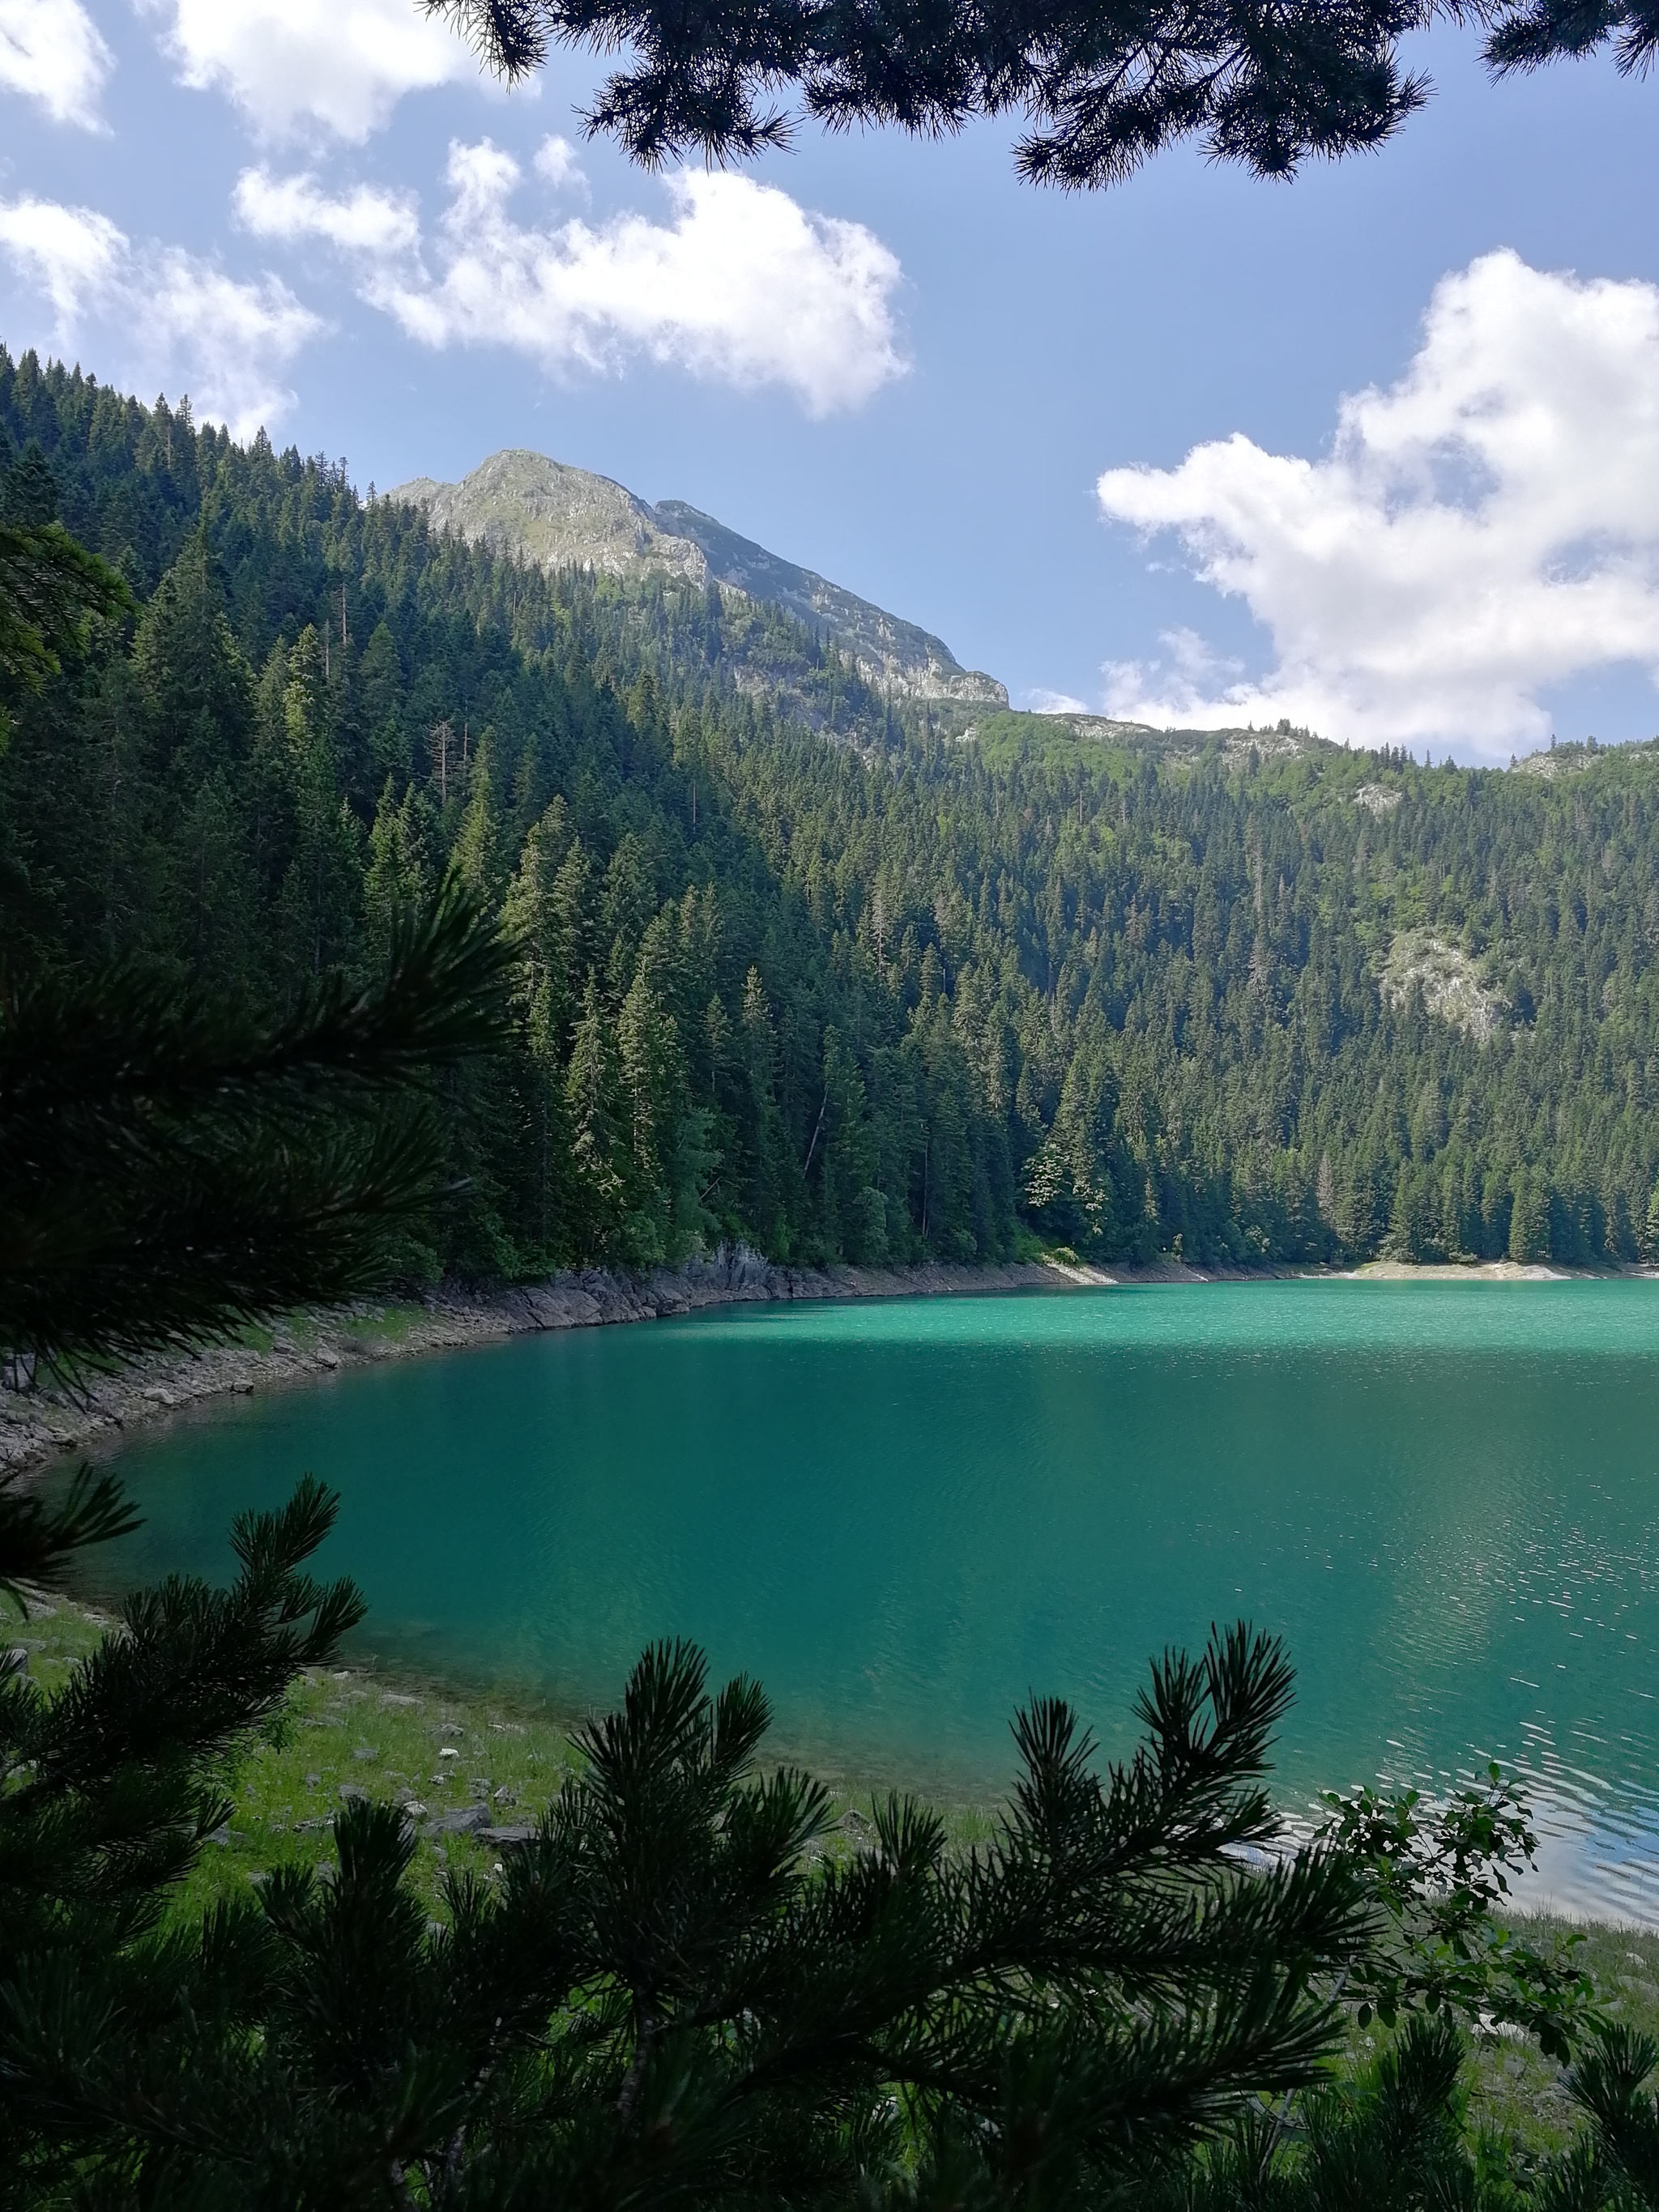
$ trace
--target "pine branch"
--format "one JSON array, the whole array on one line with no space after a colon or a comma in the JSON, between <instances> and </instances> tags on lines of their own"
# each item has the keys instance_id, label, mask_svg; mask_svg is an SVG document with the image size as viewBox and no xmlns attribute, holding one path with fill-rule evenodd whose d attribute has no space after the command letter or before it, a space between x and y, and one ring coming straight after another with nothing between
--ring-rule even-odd
<instances>
[{"instance_id":1,"label":"pine branch","mask_svg":"<svg viewBox=\"0 0 1659 2212\"><path fill-rule=\"evenodd\" d=\"M78 1469L65 1496L51 1504L37 1492L20 1492L21 1475L14 1471L0 1475L0 1594L11 1598L26 1614L27 1592L59 1587L70 1560L83 1548L131 1533L139 1523L115 1479L107 1474L95 1475L88 1464Z\"/></svg>"},{"instance_id":2,"label":"pine branch","mask_svg":"<svg viewBox=\"0 0 1659 2212\"><path fill-rule=\"evenodd\" d=\"M1033 121L1016 155L1024 176L1075 189L1115 184L1161 148L1198 135L1215 158L1238 161L1260 175L1285 175L1310 155L1336 156L1379 144L1424 102L1425 85L1398 69L1398 44L1436 14L1433 0L1300 0L1266 11L1231 0L1067 0L1060 5L993 7L971 0L425 0L427 12L448 20L509 82L540 70L557 45L629 54L630 64L607 79L586 119L589 133L615 136L630 158L649 167L695 153L709 161L744 160L791 143L798 121L778 100L793 90L801 112L837 129L888 124L926 137L957 133L974 117L1024 111Z\"/></svg>"},{"instance_id":3,"label":"pine branch","mask_svg":"<svg viewBox=\"0 0 1659 2212\"><path fill-rule=\"evenodd\" d=\"M452 876L424 915L403 921L383 976L364 991L328 983L275 1026L215 1000L168 997L154 982L122 970L77 983L40 978L0 1002L0 1352L63 1370L74 1362L120 1360L224 1334L255 1317L300 1304L336 1302L385 1282L400 1226L423 1213L445 1188L445 1147L437 1121L424 1104L435 1071L498 1042L507 1022L507 991L515 951L480 915Z\"/></svg>"}]
</instances>

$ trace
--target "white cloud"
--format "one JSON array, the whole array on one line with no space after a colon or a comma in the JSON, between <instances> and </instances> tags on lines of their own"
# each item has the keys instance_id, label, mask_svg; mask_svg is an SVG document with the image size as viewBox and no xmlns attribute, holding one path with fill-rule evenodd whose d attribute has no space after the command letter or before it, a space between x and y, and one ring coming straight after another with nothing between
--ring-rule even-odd
<instances>
[{"instance_id":1,"label":"white cloud","mask_svg":"<svg viewBox=\"0 0 1659 2212\"><path fill-rule=\"evenodd\" d=\"M252 229L273 239L324 238L358 251L362 293L425 345L503 345L533 356L555 373L617 371L638 355L744 388L781 383L815 416L859 405L905 368L890 302L902 270L888 247L861 225L808 213L782 191L735 175L685 172L667 179L674 220L665 226L626 213L595 228L575 219L546 228L520 227L507 208L523 178L517 161L487 142L452 145L447 173L452 200L437 224L432 269L395 224L390 199L360 191L349 200L329 200L309 177L283 181L251 172L238 186L238 210ZM553 139L536 158L541 174L572 185L580 180L568 145ZM386 234L384 243L349 234L372 227L365 204L373 198Z\"/></svg>"},{"instance_id":2,"label":"white cloud","mask_svg":"<svg viewBox=\"0 0 1659 2212\"><path fill-rule=\"evenodd\" d=\"M1036 687L1026 694L1026 704L1030 711L1036 714L1059 715L1088 715L1095 711L1085 702L1068 694L1043 687Z\"/></svg>"},{"instance_id":3,"label":"white cloud","mask_svg":"<svg viewBox=\"0 0 1659 2212\"><path fill-rule=\"evenodd\" d=\"M276 179L260 169L244 172L236 185L233 204L242 223L257 235L289 241L307 238L320 238L343 250L380 258L414 254L419 245L419 216L413 196L362 185L343 198L328 198L310 174Z\"/></svg>"},{"instance_id":4,"label":"white cloud","mask_svg":"<svg viewBox=\"0 0 1659 2212\"><path fill-rule=\"evenodd\" d=\"M568 141L559 136L550 136L543 142L534 158L533 167L537 173L556 191L570 185L586 186L586 181L574 149Z\"/></svg>"},{"instance_id":5,"label":"white cloud","mask_svg":"<svg viewBox=\"0 0 1659 2212\"><path fill-rule=\"evenodd\" d=\"M198 417L222 421L240 438L276 421L294 400L280 374L323 325L283 284L268 275L257 282L239 281L182 249L154 243L137 247L109 219L93 210L25 198L0 204L0 250L51 306L57 343L68 349L86 329L99 330L127 377L155 380L180 395L188 391Z\"/></svg>"},{"instance_id":6,"label":"white cloud","mask_svg":"<svg viewBox=\"0 0 1659 2212\"><path fill-rule=\"evenodd\" d=\"M27 281L48 297L60 328L75 321L83 301L112 286L130 250L125 237L109 219L93 210L26 197L15 202L0 202L0 246L8 252Z\"/></svg>"},{"instance_id":7,"label":"white cloud","mask_svg":"<svg viewBox=\"0 0 1659 2212\"><path fill-rule=\"evenodd\" d=\"M1659 681L1659 287L1538 272L1504 250L1443 279L1432 295L1419 349L1399 383L1343 399L1331 455L1317 461L1267 453L1241 434L1194 448L1177 469L1112 469L1097 487L1106 515L1149 531L1174 530L1205 581L1243 600L1273 635L1278 665L1261 682L1229 681L1188 633L1162 664L1108 666L1108 711L1152 720L1209 723L1288 717L1352 743L1454 739L1499 753L1548 734L1539 693L1569 678L1632 662Z\"/></svg>"},{"instance_id":8,"label":"white cloud","mask_svg":"<svg viewBox=\"0 0 1659 2212\"><path fill-rule=\"evenodd\" d=\"M413 0L141 0L141 4L163 7L170 18L165 42L186 85L223 93L241 110L263 137L276 140L328 135L358 144L385 125L400 98L411 92L478 77L478 61L459 36L419 10Z\"/></svg>"},{"instance_id":9,"label":"white cloud","mask_svg":"<svg viewBox=\"0 0 1659 2212\"><path fill-rule=\"evenodd\" d=\"M99 112L99 97L113 64L110 51L80 0L0 0L0 87L35 100L54 121L101 131L105 127Z\"/></svg>"},{"instance_id":10,"label":"white cloud","mask_svg":"<svg viewBox=\"0 0 1659 2212\"><path fill-rule=\"evenodd\" d=\"M1230 723L1249 720L1244 706L1259 706L1261 702L1243 676L1243 663L1218 655L1206 641L1188 626L1159 632L1160 654L1147 661L1109 661L1103 665L1106 713L1131 720L1202 725L1218 717Z\"/></svg>"}]
</instances>

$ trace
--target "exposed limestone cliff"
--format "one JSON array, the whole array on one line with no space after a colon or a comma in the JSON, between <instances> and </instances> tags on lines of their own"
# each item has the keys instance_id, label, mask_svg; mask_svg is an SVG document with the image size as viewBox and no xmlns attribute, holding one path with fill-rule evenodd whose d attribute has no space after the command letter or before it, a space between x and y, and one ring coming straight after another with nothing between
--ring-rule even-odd
<instances>
[{"instance_id":1,"label":"exposed limestone cliff","mask_svg":"<svg viewBox=\"0 0 1659 2212\"><path fill-rule=\"evenodd\" d=\"M423 507L434 523L500 553L513 554L550 569L586 566L608 576L633 577L658 573L702 586L708 580L708 566L697 546L665 532L647 505L607 478L519 449L495 453L458 485L419 478L388 494L392 500Z\"/></svg>"},{"instance_id":2,"label":"exposed limestone cliff","mask_svg":"<svg viewBox=\"0 0 1659 2212\"><path fill-rule=\"evenodd\" d=\"M389 498L422 507L435 525L551 569L575 566L619 577L663 575L702 586L712 580L746 599L781 605L836 646L873 687L890 696L997 708L1007 707L1006 690L994 678L963 669L944 641L818 575L779 557L682 501L669 501L653 507L611 480L521 449L495 453L457 485L419 478L394 489Z\"/></svg>"},{"instance_id":3,"label":"exposed limestone cliff","mask_svg":"<svg viewBox=\"0 0 1659 2212\"><path fill-rule=\"evenodd\" d=\"M872 685L900 696L1006 708L1007 691L994 677L963 670L941 640L805 568L783 560L684 502L667 500L653 510L663 527L676 531L699 547L717 580L750 596L782 605L834 640Z\"/></svg>"},{"instance_id":4,"label":"exposed limestone cliff","mask_svg":"<svg viewBox=\"0 0 1659 2212\"><path fill-rule=\"evenodd\" d=\"M1478 1042L1486 1044L1510 1012L1507 998L1484 981L1475 962L1465 951L1423 930L1407 930L1395 934L1377 980L1383 1001L1395 1008L1405 1005L1413 987L1421 990L1425 1009L1431 1017L1462 1030Z\"/></svg>"}]
</instances>

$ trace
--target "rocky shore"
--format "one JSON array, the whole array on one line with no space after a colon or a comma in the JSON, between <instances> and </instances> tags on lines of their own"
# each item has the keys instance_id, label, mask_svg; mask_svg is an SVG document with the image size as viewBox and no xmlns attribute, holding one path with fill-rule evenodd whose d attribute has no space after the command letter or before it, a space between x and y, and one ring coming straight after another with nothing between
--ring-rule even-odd
<instances>
[{"instance_id":1,"label":"rocky shore","mask_svg":"<svg viewBox=\"0 0 1659 2212\"><path fill-rule=\"evenodd\" d=\"M415 1304L356 1306L299 1316L248 1342L149 1360L94 1381L83 1393L45 1386L16 1391L0 1383L0 1469L28 1468L196 1402L230 1395L250 1395L373 1362L447 1350L542 1331L653 1320L730 1303L966 1293L1113 1279L1097 1270L1025 1263L985 1267L934 1264L902 1270L800 1269L774 1264L740 1246L680 1267L635 1275L594 1269L556 1274L542 1282L487 1293L447 1284Z\"/></svg>"},{"instance_id":2,"label":"rocky shore","mask_svg":"<svg viewBox=\"0 0 1659 2212\"><path fill-rule=\"evenodd\" d=\"M269 1389L380 1360L450 1350L536 1332L654 1320L730 1303L984 1293L1019 1288L1092 1287L1126 1282L1207 1282L1344 1272L1358 1279L1504 1281L1563 1279L1580 1271L1504 1261L1455 1266L1373 1261L1353 1270L1196 1268L1169 1257L1139 1268L1050 1260L984 1267L935 1263L905 1269L799 1268L772 1263L738 1245L677 1267L632 1273L592 1269L561 1273L538 1283L486 1291L447 1284L413 1304L367 1304L296 1316L245 1343L150 1360L97 1380L82 1394L46 1387L18 1391L0 1380L0 1470L33 1467L197 1401ZM1601 1272L1652 1273L1646 1268Z\"/></svg>"}]
</instances>

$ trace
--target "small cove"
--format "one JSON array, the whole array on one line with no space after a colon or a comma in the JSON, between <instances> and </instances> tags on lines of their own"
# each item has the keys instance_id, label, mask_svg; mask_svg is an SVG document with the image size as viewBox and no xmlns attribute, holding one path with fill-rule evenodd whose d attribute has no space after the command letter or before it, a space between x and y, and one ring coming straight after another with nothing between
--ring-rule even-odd
<instances>
[{"instance_id":1,"label":"small cove","mask_svg":"<svg viewBox=\"0 0 1659 2212\"><path fill-rule=\"evenodd\" d=\"M1240 1614L1287 1638L1300 1694L1281 1742L1277 1787L1286 1807L1376 1775L1432 1785L1492 1756L1522 1768L1535 1790L1545 1840L1539 1888L1574 1910L1659 1919L1659 1283L1472 1284L1322 1280L721 1310L679 1322L519 1339L446 1358L392 1364L175 1421L133 1437L118 1456L147 1521L114 1564L131 1581L181 1566L222 1577L233 1514L278 1501L307 1468L343 1492L341 1523L320 1565L358 1577L374 1607L362 1644L390 1663L504 1683L568 1709L613 1698L639 1647L658 1635L695 1637L719 1673L752 1671L773 1695L780 1741L848 1771L954 1792L993 1792L1008 1778L1010 1712L1031 1691L1071 1697L1113 1753L1131 1742L1130 1705L1151 1653Z\"/></svg>"}]
</instances>

